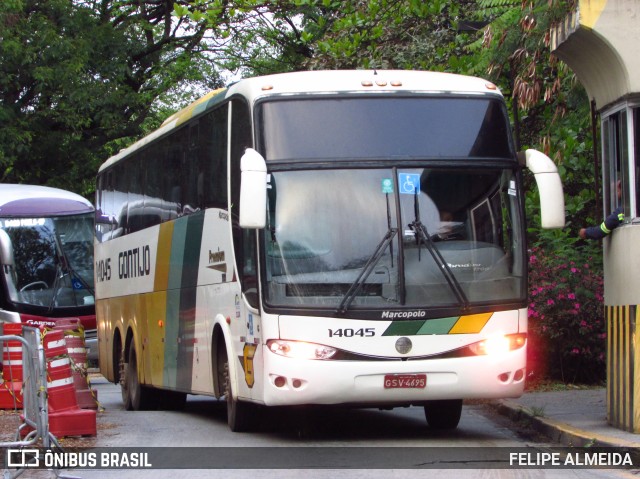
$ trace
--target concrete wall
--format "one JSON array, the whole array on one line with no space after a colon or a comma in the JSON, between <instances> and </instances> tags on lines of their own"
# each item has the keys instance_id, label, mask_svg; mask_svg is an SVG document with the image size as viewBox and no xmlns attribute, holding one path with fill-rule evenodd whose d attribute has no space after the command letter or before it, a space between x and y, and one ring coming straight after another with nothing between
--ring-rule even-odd
<instances>
[{"instance_id":1,"label":"concrete wall","mask_svg":"<svg viewBox=\"0 0 640 479\"><path fill-rule=\"evenodd\" d=\"M590 98L596 102L596 108L600 110L631 94L640 92L640 63L639 59L640 31L640 0L580 0L576 9L552 33L552 51L573 70L585 88Z\"/></svg>"}]
</instances>

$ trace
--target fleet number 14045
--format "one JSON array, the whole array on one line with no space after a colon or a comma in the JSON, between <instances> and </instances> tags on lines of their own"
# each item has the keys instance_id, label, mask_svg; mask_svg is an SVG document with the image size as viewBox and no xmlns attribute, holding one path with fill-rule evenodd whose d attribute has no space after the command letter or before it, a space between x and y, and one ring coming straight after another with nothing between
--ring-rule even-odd
<instances>
[{"instance_id":1,"label":"fleet number 14045","mask_svg":"<svg viewBox=\"0 0 640 479\"><path fill-rule=\"evenodd\" d=\"M358 329L350 328L341 328L337 329L329 329L329 337L344 337L348 338L353 337L371 337L375 336L375 328L362 328Z\"/></svg>"}]
</instances>

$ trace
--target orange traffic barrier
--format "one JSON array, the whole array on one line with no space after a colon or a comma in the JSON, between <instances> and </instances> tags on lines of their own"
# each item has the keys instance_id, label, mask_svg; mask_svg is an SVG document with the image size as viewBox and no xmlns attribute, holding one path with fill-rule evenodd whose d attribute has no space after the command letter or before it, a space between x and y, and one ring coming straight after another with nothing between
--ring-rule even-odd
<instances>
[{"instance_id":1,"label":"orange traffic barrier","mask_svg":"<svg viewBox=\"0 0 640 479\"><path fill-rule=\"evenodd\" d=\"M78 406L83 409L98 409L97 392L90 388L87 369L88 365L87 354L84 337L84 329L78 318L64 318L56 322L55 330L63 330L68 356L71 361L71 366Z\"/></svg>"},{"instance_id":2,"label":"orange traffic barrier","mask_svg":"<svg viewBox=\"0 0 640 479\"><path fill-rule=\"evenodd\" d=\"M95 410L80 409L77 402L72 370L64 335L64 330L46 330L43 341L47 366L47 388L49 412L49 431L56 436L95 436L97 432Z\"/></svg>"},{"instance_id":3,"label":"orange traffic barrier","mask_svg":"<svg viewBox=\"0 0 640 479\"><path fill-rule=\"evenodd\" d=\"M6 409L23 408L22 384L23 376L22 342L14 340L12 341L3 341L2 368L2 381L0 384L0 409ZM4 323L3 328L3 335L8 336L12 335L17 336L22 336L22 323Z\"/></svg>"}]
</instances>

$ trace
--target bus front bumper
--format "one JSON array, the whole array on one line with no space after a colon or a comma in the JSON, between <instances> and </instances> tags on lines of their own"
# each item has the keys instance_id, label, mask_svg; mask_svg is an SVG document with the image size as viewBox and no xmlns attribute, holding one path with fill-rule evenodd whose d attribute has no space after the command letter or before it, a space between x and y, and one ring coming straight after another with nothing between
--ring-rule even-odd
<instances>
[{"instance_id":1,"label":"bus front bumper","mask_svg":"<svg viewBox=\"0 0 640 479\"><path fill-rule=\"evenodd\" d=\"M264 403L269 406L302 405L351 405L367 407L390 407L408 405L419 405L431 400L450 399L490 399L519 397L523 394L526 372L526 347L497 356L478 356L449 359L402 361L363 361L299 360L280 356L267 351L265 355L265 370ZM421 379L417 381L408 381L408 387L397 387L403 381L391 381L397 377Z\"/></svg>"}]
</instances>

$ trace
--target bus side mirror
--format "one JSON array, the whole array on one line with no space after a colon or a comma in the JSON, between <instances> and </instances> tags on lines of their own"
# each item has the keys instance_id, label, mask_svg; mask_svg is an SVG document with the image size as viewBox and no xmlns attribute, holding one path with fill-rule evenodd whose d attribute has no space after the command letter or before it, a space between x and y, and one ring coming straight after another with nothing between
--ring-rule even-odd
<instances>
[{"instance_id":1,"label":"bus side mirror","mask_svg":"<svg viewBox=\"0 0 640 479\"><path fill-rule=\"evenodd\" d=\"M2 229L0 229L0 264L4 266L14 266L15 261L13 253L12 242L8 234Z\"/></svg>"},{"instance_id":2,"label":"bus side mirror","mask_svg":"<svg viewBox=\"0 0 640 479\"><path fill-rule=\"evenodd\" d=\"M260 229L264 228L266 224L267 180L267 171L265 159L255 150L251 148L247 148L241 159L240 214L239 223L241 228Z\"/></svg>"},{"instance_id":3,"label":"bus side mirror","mask_svg":"<svg viewBox=\"0 0 640 479\"><path fill-rule=\"evenodd\" d=\"M546 229L557 228L563 228L565 225L565 212L563 191L561 181L555 164L548 156L534 149L529 149L524 152L519 153L519 158L533 174L539 191L541 211L541 226Z\"/></svg>"}]
</instances>

